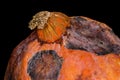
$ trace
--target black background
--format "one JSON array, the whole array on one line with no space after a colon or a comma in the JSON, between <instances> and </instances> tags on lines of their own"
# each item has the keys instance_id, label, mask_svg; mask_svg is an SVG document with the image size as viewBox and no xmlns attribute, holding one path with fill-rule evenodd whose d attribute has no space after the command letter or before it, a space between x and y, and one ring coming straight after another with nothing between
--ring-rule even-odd
<instances>
[{"instance_id":1,"label":"black background","mask_svg":"<svg viewBox=\"0 0 120 80\"><path fill-rule=\"evenodd\" d=\"M15 47L16 46L29 35L32 31L27 27L29 22L34 14L40 11L45 11L43 10L52 11L57 11L62 12L68 15L69 16L85 16L105 23L112 28L116 35L118 35L120 38L120 28L119 30L120 24L120 17L118 14L119 10L119 6L118 2L112 2L92 1L90 0L89 2L85 0L84 2L79 0L70 0L72 1L66 0L55 0L57 1L51 0L16 0L14 1L10 0L8 1L4 0L1 5L3 5L0 13L2 13L1 17L0 34L0 40L1 45L0 50L0 80L3 80L4 75L7 65L9 59L12 51Z\"/></svg>"}]
</instances>

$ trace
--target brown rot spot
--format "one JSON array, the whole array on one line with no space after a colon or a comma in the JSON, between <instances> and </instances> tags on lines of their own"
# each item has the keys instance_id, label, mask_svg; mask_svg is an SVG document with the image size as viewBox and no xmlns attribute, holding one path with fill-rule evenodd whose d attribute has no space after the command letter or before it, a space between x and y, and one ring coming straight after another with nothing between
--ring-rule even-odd
<instances>
[{"instance_id":1,"label":"brown rot spot","mask_svg":"<svg viewBox=\"0 0 120 80\"><path fill-rule=\"evenodd\" d=\"M35 54L32 58L28 63L28 67L27 71L31 78L31 80L57 80L57 78L59 74L59 72L61 68L62 63L62 59L57 55L55 51L51 50L44 50L46 51L41 51Z\"/></svg>"},{"instance_id":2,"label":"brown rot spot","mask_svg":"<svg viewBox=\"0 0 120 80\"><path fill-rule=\"evenodd\" d=\"M120 41L119 39L108 26L104 24L91 19L80 16L80 17L78 16L74 17L73 17L70 22L71 24L69 29L68 27L66 33L65 38L62 39L65 41L65 46L70 49L74 49L83 50L98 54L99 55L103 55L111 53L114 53L119 54L120 52Z\"/></svg>"}]
</instances>

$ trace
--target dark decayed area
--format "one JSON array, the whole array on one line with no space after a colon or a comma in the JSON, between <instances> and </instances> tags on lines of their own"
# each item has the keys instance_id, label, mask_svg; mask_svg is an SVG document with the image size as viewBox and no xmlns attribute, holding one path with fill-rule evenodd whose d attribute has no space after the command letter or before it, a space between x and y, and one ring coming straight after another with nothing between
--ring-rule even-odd
<instances>
[{"instance_id":1,"label":"dark decayed area","mask_svg":"<svg viewBox=\"0 0 120 80\"><path fill-rule=\"evenodd\" d=\"M78 17L74 17L71 21L71 25L70 25L71 27L67 29L66 35L67 35L65 39L64 37L65 45L66 47L70 49L75 49L79 50L80 49L94 53L99 54L97 55L102 55L110 53L114 53L119 54L120 52L120 40L114 33L111 28L110 28L106 25L102 23L96 21L85 17L80 16Z\"/></svg>"},{"instance_id":2,"label":"dark decayed area","mask_svg":"<svg viewBox=\"0 0 120 80\"><path fill-rule=\"evenodd\" d=\"M62 12L68 15L69 16L85 16L105 23L112 28L114 33L120 37L120 26L119 21L120 17L118 14L119 8L119 4L115 4L118 2L112 2L112 4L111 5L109 0L109 4L101 1L86 2L82 2L78 0L61 0L57 1L51 0L14 0L16 1L10 0L3 0L5 1L1 2L2 7L1 15L1 25L0 34L1 38L0 57L0 80L4 80L4 75L6 70L7 64L13 49L23 40L32 32L29 28L28 30L28 23L32 18L33 15L38 12L41 11L47 10L48 11L57 11ZM110 6L113 5L115 6Z\"/></svg>"},{"instance_id":3,"label":"dark decayed area","mask_svg":"<svg viewBox=\"0 0 120 80\"><path fill-rule=\"evenodd\" d=\"M34 56L33 57L28 63L29 65L27 71L31 78L31 80L39 80L40 79L45 80L49 79L50 80L57 80L59 74L62 64L62 58L60 58L54 50L47 50L39 52Z\"/></svg>"}]
</instances>

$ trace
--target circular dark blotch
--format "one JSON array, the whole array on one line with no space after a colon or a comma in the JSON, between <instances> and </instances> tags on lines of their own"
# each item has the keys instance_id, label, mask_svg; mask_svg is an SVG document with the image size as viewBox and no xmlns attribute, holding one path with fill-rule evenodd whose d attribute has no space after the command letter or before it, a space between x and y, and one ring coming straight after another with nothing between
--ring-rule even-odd
<instances>
[{"instance_id":1,"label":"circular dark blotch","mask_svg":"<svg viewBox=\"0 0 120 80\"><path fill-rule=\"evenodd\" d=\"M30 75L31 79L32 80L57 80L57 78L59 74L62 64L62 58L59 57L54 50L45 50L43 51L37 52L30 60L28 63L27 73Z\"/></svg>"}]
</instances>

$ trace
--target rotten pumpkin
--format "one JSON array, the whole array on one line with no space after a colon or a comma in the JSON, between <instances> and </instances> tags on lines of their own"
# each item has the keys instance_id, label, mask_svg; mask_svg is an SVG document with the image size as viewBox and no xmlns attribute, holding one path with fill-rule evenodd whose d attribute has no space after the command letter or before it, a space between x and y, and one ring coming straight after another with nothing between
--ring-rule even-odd
<instances>
[{"instance_id":1,"label":"rotten pumpkin","mask_svg":"<svg viewBox=\"0 0 120 80\"><path fill-rule=\"evenodd\" d=\"M43 11L38 13L37 13L30 22L29 24L29 28L33 30L34 28L34 30L31 34L16 47L14 49L11 55L7 68L5 75L4 80L120 80L120 54L119 56L120 50L120 40L114 33L110 27L109 27L105 24L89 18L82 16L77 16L69 17L66 15L60 12L53 12Z\"/></svg>"}]
</instances>

